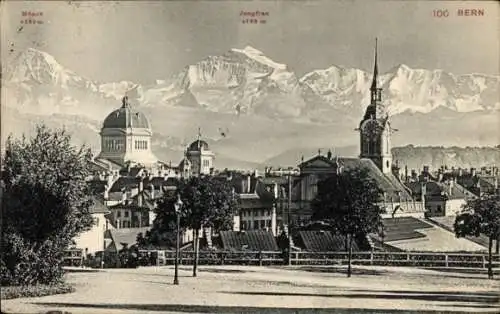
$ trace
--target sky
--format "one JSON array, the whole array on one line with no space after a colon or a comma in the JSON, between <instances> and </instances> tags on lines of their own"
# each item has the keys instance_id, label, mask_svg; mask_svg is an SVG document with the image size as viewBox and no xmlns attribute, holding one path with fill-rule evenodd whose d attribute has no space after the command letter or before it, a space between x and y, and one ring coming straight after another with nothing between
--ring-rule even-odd
<instances>
[{"instance_id":1,"label":"sky","mask_svg":"<svg viewBox=\"0 0 500 314\"><path fill-rule=\"evenodd\" d=\"M440 69L456 74L483 73L496 75L500 73L499 57L500 53L500 5L494 1L333 1L158 1L154 2L142 1L88 1L2 1L1 31L2 51L2 64L8 64L15 53L31 47L48 52L62 65L89 79L104 82L127 80L142 83L150 83L157 79L167 79L188 65L193 64L210 55L222 54L233 48L254 47L275 61L286 64L300 76L315 69L322 69L336 65L372 71L374 38L379 39L379 72L385 72L400 64L405 64L413 68ZM265 24L243 24L240 11L254 11L269 12ZM19 31L24 10L43 13L37 18L44 24L26 25ZM484 9L484 16L458 16L458 9ZM448 17L434 17L433 10L447 10Z\"/></svg>"}]
</instances>

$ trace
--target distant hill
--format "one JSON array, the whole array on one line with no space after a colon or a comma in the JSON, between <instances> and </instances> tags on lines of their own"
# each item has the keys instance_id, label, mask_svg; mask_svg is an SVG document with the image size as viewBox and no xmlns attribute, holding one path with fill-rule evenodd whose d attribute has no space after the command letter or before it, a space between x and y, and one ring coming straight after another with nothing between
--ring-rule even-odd
<instances>
[{"instance_id":1,"label":"distant hill","mask_svg":"<svg viewBox=\"0 0 500 314\"><path fill-rule=\"evenodd\" d=\"M435 169L443 165L450 167L460 167L464 168L490 166L495 165L500 167L500 145L493 147L455 147L423 146L419 147L411 145L401 147L396 147L392 149L394 160L398 160L401 167L407 165L409 169L421 169L424 165L428 165L431 169Z\"/></svg>"},{"instance_id":2,"label":"distant hill","mask_svg":"<svg viewBox=\"0 0 500 314\"><path fill-rule=\"evenodd\" d=\"M464 168L489 166L494 165L500 166L500 145L496 147L453 147L431 146L418 146L409 145L401 147L396 147L392 149L394 162L398 161L401 167L408 166L409 169L422 169L425 164L432 169L436 169L443 165L450 167L460 167ZM318 148L312 148L302 147L288 150L269 159L262 163L262 167L265 166L282 167L295 166L299 164L302 156L307 160L318 153ZM359 157L359 148L355 145L340 147L332 149L333 156L337 155L345 157ZM329 148L321 148L322 154L326 154Z\"/></svg>"}]
</instances>

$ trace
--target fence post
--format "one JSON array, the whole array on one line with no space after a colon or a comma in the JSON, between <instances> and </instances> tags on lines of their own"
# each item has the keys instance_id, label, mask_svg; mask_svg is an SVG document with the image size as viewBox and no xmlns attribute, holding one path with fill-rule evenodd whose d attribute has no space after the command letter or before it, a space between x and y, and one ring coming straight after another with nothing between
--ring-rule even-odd
<instances>
[{"instance_id":1,"label":"fence post","mask_svg":"<svg viewBox=\"0 0 500 314\"><path fill-rule=\"evenodd\" d=\"M449 267L448 260L448 254L445 254L445 267L448 268Z\"/></svg>"},{"instance_id":2,"label":"fence post","mask_svg":"<svg viewBox=\"0 0 500 314\"><path fill-rule=\"evenodd\" d=\"M483 268L487 268L486 265L486 256L484 255L482 255L483 264Z\"/></svg>"},{"instance_id":3,"label":"fence post","mask_svg":"<svg viewBox=\"0 0 500 314\"><path fill-rule=\"evenodd\" d=\"M370 265L373 265L374 255L372 250L370 253Z\"/></svg>"},{"instance_id":4,"label":"fence post","mask_svg":"<svg viewBox=\"0 0 500 314\"><path fill-rule=\"evenodd\" d=\"M223 265L224 265L224 251L221 251L220 260L220 264Z\"/></svg>"},{"instance_id":5,"label":"fence post","mask_svg":"<svg viewBox=\"0 0 500 314\"><path fill-rule=\"evenodd\" d=\"M298 263L299 257L299 252L295 252L295 265L299 264Z\"/></svg>"},{"instance_id":6,"label":"fence post","mask_svg":"<svg viewBox=\"0 0 500 314\"><path fill-rule=\"evenodd\" d=\"M258 254L259 262L259 266L263 266L262 256L262 252L263 251L259 250L259 256Z\"/></svg>"}]
</instances>

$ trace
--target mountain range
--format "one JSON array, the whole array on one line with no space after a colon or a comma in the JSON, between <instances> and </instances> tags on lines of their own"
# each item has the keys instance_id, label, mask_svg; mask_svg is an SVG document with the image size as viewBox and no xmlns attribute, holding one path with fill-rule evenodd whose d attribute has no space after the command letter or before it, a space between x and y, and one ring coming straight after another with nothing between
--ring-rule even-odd
<instances>
[{"instance_id":1,"label":"mountain range","mask_svg":"<svg viewBox=\"0 0 500 314\"><path fill-rule=\"evenodd\" d=\"M10 109L4 112L4 131L18 133L27 132L33 121L42 121L57 126L63 125L73 127L75 136L96 147L99 139L96 133L106 115L118 106L122 97L127 94L131 103L150 117L155 133L155 148L162 157L176 159L200 126L213 149L227 165L245 163L249 166L261 163L289 150L303 147L305 152L318 147L343 147L357 144L357 136L354 130L369 100L369 88L373 75L359 69L332 66L327 69L312 71L299 78L288 65L273 61L256 48L246 47L242 49L231 49L223 55L210 56L169 77L158 79L154 85L144 85L127 81L105 83L83 77L60 64L48 53L34 49L23 51L10 61L3 70L2 81L3 106ZM439 70L412 69L405 65L399 65L380 75L379 84L383 89L383 104L399 131L394 138L395 145L495 145L499 143L500 102L499 95L500 77L481 74L456 75ZM16 124L12 121L24 121Z\"/></svg>"}]
</instances>

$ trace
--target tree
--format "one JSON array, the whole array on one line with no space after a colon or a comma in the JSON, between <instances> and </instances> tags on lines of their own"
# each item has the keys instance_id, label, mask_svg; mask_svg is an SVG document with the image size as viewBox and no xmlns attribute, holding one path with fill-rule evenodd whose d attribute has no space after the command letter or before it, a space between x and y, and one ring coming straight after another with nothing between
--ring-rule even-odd
<instances>
[{"instance_id":1,"label":"tree","mask_svg":"<svg viewBox=\"0 0 500 314\"><path fill-rule=\"evenodd\" d=\"M6 142L6 150L2 160L3 167L2 172L4 187L2 206L2 258L3 272L9 273L10 280L5 279L3 284L22 284L51 283L62 278L63 251L72 243L73 238L82 232L90 229L94 222L89 210L92 205L90 188L85 179L90 175L91 152L84 147L77 148L71 145L71 137L63 130L53 131L42 125L36 127L35 136L28 140L24 136L20 139L13 139L10 135Z\"/></svg>"},{"instance_id":2,"label":"tree","mask_svg":"<svg viewBox=\"0 0 500 314\"><path fill-rule=\"evenodd\" d=\"M185 226L193 230L194 234L194 240L193 242L195 255L193 266L193 276L196 277L199 252L199 231L203 228L210 228L212 232L217 232L231 229L233 225L233 214L238 206L237 199L230 184L226 181L222 181L210 176L202 176L200 177L193 177L185 181L181 181L178 190L182 201L185 218Z\"/></svg>"},{"instance_id":3,"label":"tree","mask_svg":"<svg viewBox=\"0 0 500 314\"><path fill-rule=\"evenodd\" d=\"M176 192L171 190L166 192L162 199L158 203L158 205L155 209L156 216L152 226L151 230L146 232L144 236L144 241L138 242L143 246L152 245L158 247L175 247L176 235L176 221L177 217L174 208L174 203L177 201ZM185 229L186 224L183 211L181 214L181 228Z\"/></svg>"},{"instance_id":4,"label":"tree","mask_svg":"<svg viewBox=\"0 0 500 314\"><path fill-rule=\"evenodd\" d=\"M374 180L369 175L367 170L355 168L347 170L325 178L318 182L318 192L316 198L312 201L313 220L322 221L331 226L332 230L345 236L348 252L348 267L347 276L351 277L351 268L352 242L354 237L363 236L369 233L377 232L382 224L381 215L384 211L379 205L380 196L382 192Z\"/></svg>"},{"instance_id":5,"label":"tree","mask_svg":"<svg viewBox=\"0 0 500 314\"><path fill-rule=\"evenodd\" d=\"M226 181L221 181L214 177L205 176L179 180L177 187L176 192L167 194L158 205L156 217L151 232L146 235L149 241L153 242L175 243L176 215L174 208L178 193L183 203L180 214L180 225L183 230L189 229L193 230L194 236L193 244L195 254L193 266L193 276L197 276L197 267L199 252L199 229L210 228L212 232L218 232L222 230L230 230L233 225L233 214L238 207L237 196L233 193L232 186Z\"/></svg>"},{"instance_id":6,"label":"tree","mask_svg":"<svg viewBox=\"0 0 500 314\"><path fill-rule=\"evenodd\" d=\"M500 234L500 195L497 193L491 193L481 196L480 198L470 199L464 204L462 213L457 216L454 225L455 233L457 237L474 236L486 235L489 239L488 252L489 263L488 264L488 277L493 280L492 257L492 247L494 238L498 241Z\"/></svg>"}]
</instances>

